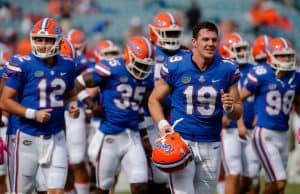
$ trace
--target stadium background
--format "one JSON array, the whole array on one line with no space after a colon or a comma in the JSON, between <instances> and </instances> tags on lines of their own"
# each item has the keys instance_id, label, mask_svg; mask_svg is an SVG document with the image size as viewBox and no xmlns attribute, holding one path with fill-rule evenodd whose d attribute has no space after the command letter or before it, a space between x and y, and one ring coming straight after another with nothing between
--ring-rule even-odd
<instances>
[{"instance_id":1,"label":"stadium background","mask_svg":"<svg viewBox=\"0 0 300 194\"><path fill-rule=\"evenodd\" d=\"M183 42L188 47L191 37L191 30L188 26L189 18L187 14L192 7L200 12L199 20L211 20L218 24L223 34L232 30L236 30L242 32L250 42L254 39L256 35L266 33L272 36L283 36L291 40L299 54L300 48L300 41L298 41L300 33L300 0L278 0L274 1L260 0L60 0L0 0L0 41L9 47L13 53L22 53L27 51L29 46L28 35L33 24L42 17L46 16L53 17L60 21L65 32L72 28L78 28L85 32L88 38L88 44L91 48L94 42L104 38L112 40L122 46L126 39L135 33L147 35L148 30L147 25L153 16L160 11L169 11L177 15L181 20L184 26L184 31ZM266 21L258 24L251 15L254 7L261 4L264 10L271 9L275 11L275 15L283 20L268 22L274 14L268 15L270 13L263 14L268 17ZM121 193L127 193L128 188L125 176L122 174L117 189ZM289 184L286 190L288 194L295 194L300 192L300 184Z\"/></svg>"}]
</instances>

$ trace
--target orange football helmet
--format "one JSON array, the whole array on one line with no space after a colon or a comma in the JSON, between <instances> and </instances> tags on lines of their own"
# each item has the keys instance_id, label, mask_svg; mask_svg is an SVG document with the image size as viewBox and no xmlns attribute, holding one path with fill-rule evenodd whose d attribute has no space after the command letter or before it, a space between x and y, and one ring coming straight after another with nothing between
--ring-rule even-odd
<instances>
[{"instance_id":1,"label":"orange football helmet","mask_svg":"<svg viewBox=\"0 0 300 194\"><path fill-rule=\"evenodd\" d=\"M79 54L85 50L87 45L87 41L86 36L83 32L77 29L73 29L69 31L67 35L67 39L70 40L76 51L77 52L79 52Z\"/></svg>"},{"instance_id":2,"label":"orange football helmet","mask_svg":"<svg viewBox=\"0 0 300 194\"><path fill-rule=\"evenodd\" d=\"M236 33L231 33L223 36L220 41L218 50L219 50L220 55L225 58L229 58L237 61L239 65L240 64L244 64L248 62L249 54L249 45L248 43L240 34Z\"/></svg>"},{"instance_id":3,"label":"orange football helmet","mask_svg":"<svg viewBox=\"0 0 300 194\"><path fill-rule=\"evenodd\" d=\"M152 158L153 164L161 170L165 172L170 173L184 169L191 160L192 162L192 152L190 148L186 142L182 139L179 133L175 132L173 133L168 133L164 136L156 140L152 153Z\"/></svg>"},{"instance_id":4,"label":"orange football helmet","mask_svg":"<svg viewBox=\"0 0 300 194\"><path fill-rule=\"evenodd\" d=\"M94 54L97 60L105 59L109 59L120 55L120 49L115 43L110 40L102 40L96 44L94 50Z\"/></svg>"},{"instance_id":5,"label":"orange football helmet","mask_svg":"<svg viewBox=\"0 0 300 194\"><path fill-rule=\"evenodd\" d=\"M261 35L257 37L253 42L251 50L251 55L254 61L264 60L265 59L266 61L267 56L266 52L266 48L269 43L271 39L271 37L266 35Z\"/></svg>"},{"instance_id":6,"label":"orange football helmet","mask_svg":"<svg viewBox=\"0 0 300 194\"><path fill-rule=\"evenodd\" d=\"M154 63L154 48L153 46L148 39L142 36L136 36L130 39L129 39L125 47L124 52L124 58L126 65L127 70L137 79L141 79L140 80L144 79L149 76L152 71L152 70Z\"/></svg>"},{"instance_id":7,"label":"orange football helmet","mask_svg":"<svg viewBox=\"0 0 300 194\"><path fill-rule=\"evenodd\" d=\"M63 56L68 57L74 59L76 58L76 53L74 48L71 42L66 38L62 38L60 44L60 54Z\"/></svg>"},{"instance_id":8,"label":"orange football helmet","mask_svg":"<svg viewBox=\"0 0 300 194\"><path fill-rule=\"evenodd\" d=\"M269 43L266 50L267 54L267 62L275 69L281 71L291 71L295 70L296 56L295 51L292 46L292 45L287 39L280 37L278 38L273 38ZM289 59L285 61L278 60L277 57L279 56L285 56Z\"/></svg>"},{"instance_id":9,"label":"orange football helmet","mask_svg":"<svg viewBox=\"0 0 300 194\"><path fill-rule=\"evenodd\" d=\"M179 21L175 16L170 13L166 12L160 12L154 17L149 25L150 33L150 40L156 45L164 49L174 51L172 50L176 50L180 48L180 40L183 30L183 29Z\"/></svg>"},{"instance_id":10,"label":"orange football helmet","mask_svg":"<svg viewBox=\"0 0 300 194\"><path fill-rule=\"evenodd\" d=\"M30 34L31 45L32 49L32 53L36 56L42 58L48 58L57 55L59 52L59 45L62 35L62 29L58 22L55 20L51 18L44 18L40 20L34 25L32 30ZM41 45L35 42L37 38L53 38L55 42L51 45ZM40 49L44 47L46 47L46 49Z\"/></svg>"}]
</instances>

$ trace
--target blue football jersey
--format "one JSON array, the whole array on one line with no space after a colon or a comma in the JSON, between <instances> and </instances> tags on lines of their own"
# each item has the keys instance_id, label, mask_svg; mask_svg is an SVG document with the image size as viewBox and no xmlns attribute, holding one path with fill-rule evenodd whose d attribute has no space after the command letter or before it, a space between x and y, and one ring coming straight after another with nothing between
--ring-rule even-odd
<instances>
[{"instance_id":1,"label":"blue football jersey","mask_svg":"<svg viewBox=\"0 0 300 194\"><path fill-rule=\"evenodd\" d=\"M139 118L139 110L142 106L142 102L147 91L152 91L154 83L153 76L149 76L143 80L137 80L130 74L126 68L124 60L119 57L114 59L108 60L102 60L101 63L96 64L93 72L93 82L101 87L101 100L105 115L102 121L100 128L101 131L106 134L116 134L128 129L136 131L138 130Z\"/></svg>"},{"instance_id":2,"label":"blue football jersey","mask_svg":"<svg viewBox=\"0 0 300 194\"><path fill-rule=\"evenodd\" d=\"M175 130L181 134L186 139L194 141L209 142L220 141L220 133L222 126L223 106L221 100L221 90L227 92L229 88L239 80L240 76L239 70L234 62L230 60L223 59L219 55L215 55L213 62L205 71L200 71L193 62L191 53L188 53L183 56L178 56L176 55L169 58L168 63L163 66L161 72L162 77L172 88L171 96L172 106L171 115L172 123L176 120L183 118L183 121L176 125Z\"/></svg>"},{"instance_id":3,"label":"blue football jersey","mask_svg":"<svg viewBox=\"0 0 300 194\"><path fill-rule=\"evenodd\" d=\"M38 110L45 109L53 109L50 120L42 124L32 120L21 117L19 120L19 128L22 132L34 135L48 135L57 133L65 128L64 113L66 104L65 95L68 92L73 89L75 76L75 65L72 59L63 57L58 54L56 64L52 67L47 66L41 59L31 54L24 56L15 56L11 57L7 66L10 72L9 77L6 83L7 86L12 88L18 92L18 97L19 103L26 107Z\"/></svg>"},{"instance_id":4,"label":"blue football jersey","mask_svg":"<svg viewBox=\"0 0 300 194\"><path fill-rule=\"evenodd\" d=\"M252 71L248 73L247 77L247 81L244 87L249 91L255 95L255 106L257 117L257 126L258 126L278 131L284 131L288 130L288 125L289 115L291 111L294 99L296 95L299 95L300 89L300 74L293 71L288 73L288 75L280 79L276 77L275 72L267 63L263 65L259 65L254 67Z\"/></svg>"},{"instance_id":5,"label":"blue football jersey","mask_svg":"<svg viewBox=\"0 0 300 194\"><path fill-rule=\"evenodd\" d=\"M155 49L155 64L153 70L153 74L155 82L156 81L161 78L160 72L162 67L164 63L166 63L169 57L171 57L171 55L169 54L159 47L155 45L154 47ZM172 56L177 55L178 56L182 56L187 53L192 51L188 50L178 49L176 52L172 53ZM164 104L171 105L171 100L170 96L166 96L168 97L164 100ZM148 109L148 107L147 105L144 109L145 112L145 116L150 116L150 113Z\"/></svg>"},{"instance_id":6,"label":"blue football jersey","mask_svg":"<svg viewBox=\"0 0 300 194\"><path fill-rule=\"evenodd\" d=\"M255 99L254 95L250 96L243 102L243 118L245 126L249 129L252 129L253 127L252 125L255 117L254 106L254 99ZM239 80L238 85L239 89L241 89L243 85L245 85L247 81L247 74L251 71L254 66L251 64L247 63L240 66L239 67L240 72L241 76ZM228 128L236 128L237 126L237 124L235 120L232 120Z\"/></svg>"}]
</instances>

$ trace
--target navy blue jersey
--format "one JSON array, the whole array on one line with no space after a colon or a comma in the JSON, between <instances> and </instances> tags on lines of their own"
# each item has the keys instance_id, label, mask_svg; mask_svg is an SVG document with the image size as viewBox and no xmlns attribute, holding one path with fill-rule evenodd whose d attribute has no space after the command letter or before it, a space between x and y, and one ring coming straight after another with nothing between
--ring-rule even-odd
<instances>
[{"instance_id":1,"label":"navy blue jersey","mask_svg":"<svg viewBox=\"0 0 300 194\"><path fill-rule=\"evenodd\" d=\"M254 100L255 98L253 94L252 96L248 97L243 103L243 118L246 128L251 129L253 128L253 122L255 117L254 106ZM240 66L239 67L239 71L240 69L241 76L238 83L239 89L241 89L243 85L245 85L247 81L247 74L251 71L254 66L251 64L244 64ZM236 128L237 126L237 124L235 120L232 120L228 128Z\"/></svg>"},{"instance_id":2,"label":"navy blue jersey","mask_svg":"<svg viewBox=\"0 0 300 194\"><path fill-rule=\"evenodd\" d=\"M7 86L12 88L18 92L19 103L26 107L38 110L45 109L53 109L50 120L42 124L32 120L22 117L19 121L19 128L22 132L34 135L48 135L57 133L65 128L64 113L66 104L65 95L68 92L73 89L75 76L75 65L72 59L63 57L58 54L56 64L52 67L47 66L41 59L31 54L24 56L15 56L11 57L7 66L10 72L9 77L6 83Z\"/></svg>"},{"instance_id":3,"label":"navy blue jersey","mask_svg":"<svg viewBox=\"0 0 300 194\"><path fill-rule=\"evenodd\" d=\"M172 88L171 96L172 106L171 114L172 122L183 117L184 120L176 125L175 130L179 132L185 139L202 142L209 142L220 141L220 133L222 126L223 106L221 100L221 90L227 92L230 86L231 86L237 82L240 76L239 70L234 62L230 60L226 60L217 55L216 54L211 65L204 71L200 71L193 62L191 53L188 53L183 56L176 56L170 57L167 64L162 67L161 73L162 77Z\"/></svg>"},{"instance_id":4,"label":"navy blue jersey","mask_svg":"<svg viewBox=\"0 0 300 194\"><path fill-rule=\"evenodd\" d=\"M139 122L139 109L141 108L142 104L141 104L147 91L152 91L154 83L153 76L149 76L144 80L136 80L128 71L125 66L125 62L121 57L109 60L102 60L101 63L96 64L93 73L93 82L98 85L101 89L101 100L105 115L102 121L100 128L101 131L106 134L114 134L119 133L127 129L137 131Z\"/></svg>"},{"instance_id":5,"label":"navy blue jersey","mask_svg":"<svg viewBox=\"0 0 300 194\"><path fill-rule=\"evenodd\" d=\"M244 87L253 94L255 94L255 107L257 115L257 124L258 126L278 131L284 131L288 130L288 125L289 115L291 111L294 99L296 95L299 95L300 89L300 74L296 72L288 72L288 75L280 79L276 77L275 72L268 64L260 65L254 67L252 71L247 75L247 81Z\"/></svg>"}]
</instances>

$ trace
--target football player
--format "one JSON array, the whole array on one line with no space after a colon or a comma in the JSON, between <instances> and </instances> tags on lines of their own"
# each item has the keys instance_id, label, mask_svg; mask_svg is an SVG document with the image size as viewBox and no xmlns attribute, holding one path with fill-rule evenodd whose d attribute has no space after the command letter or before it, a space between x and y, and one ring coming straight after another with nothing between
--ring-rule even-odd
<instances>
[{"instance_id":1,"label":"football player","mask_svg":"<svg viewBox=\"0 0 300 194\"><path fill-rule=\"evenodd\" d=\"M226 174L225 181L225 194L235 194L240 193L241 188L240 185L240 179L245 179L249 177L250 181L252 177L258 176L259 168L259 163L257 158L248 139L252 132L255 115L254 110L254 97L250 97L244 101L243 106L244 112L248 113L243 115L244 117L243 122L241 122L238 128L236 121L229 119L225 113L223 120L229 126L223 126L222 137L222 162ZM238 33L229 33L222 37L219 43L219 54L223 57L237 62L241 75L239 82L239 87L240 89L247 76L247 73L252 69L253 65L249 63L249 42ZM241 193L246 193L247 191L242 190ZM247 182L247 185L251 185L251 182Z\"/></svg>"},{"instance_id":2,"label":"football player","mask_svg":"<svg viewBox=\"0 0 300 194\"><path fill-rule=\"evenodd\" d=\"M295 72L295 63L296 57L295 52L290 42L284 38L280 37L271 39L267 47L267 64L257 65L247 76L247 80L240 93L241 97L243 101L252 94L255 94L255 99L257 118L256 126L251 137L254 149L266 174L266 181L263 193L269 193L276 194L283 193L286 185L286 181L287 177L286 170L288 158L288 139L287 132L289 128L289 116L293 105L295 103L296 111L299 115L300 99L299 91L300 87L300 77L299 73Z\"/></svg>"},{"instance_id":3,"label":"football player","mask_svg":"<svg viewBox=\"0 0 300 194\"><path fill-rule=\"evenodd\" d=\"M65 113L66 127L66 140L68 151L70 167L69 172L67 184L65 189L66 193L71 192L75 189L78 194L85 194L89 193L90 189L90 185L88 172L86 163L87 137L87 129L86 116L85 111L83 106L79 102L80 117L75 119L70 117L68 113ZM90 65L91 61L87 59L86 55L87 43L87 39L85 34L81 30L75 29L71 29L68 33L66 37L71 43L75 49L76 57L76 67L77 65L76 75L78 75L85 70ZM73 174L74 180L73 184L71 180Z\"/></svg>"},{"instance_id":4,"label":"football player","mask_svg":"<svg viewBox=\"0 0 300 194\"><path fill-rule=\"evenodd\" d=\"M120 167L124 170L127 175L130 184L131 192L135 194L141 194L147 192L147 184L148 176L146 156L142 146L141 138L139 132L139 112L145 97L147 91L151 91L153 87L153 76L150 75L152 71L154 55L154 50L149 40L142 36L138 36L130 39L126 44L123 57L119 57L109 60L103 60L95 66L93 71L77 77L75 86L79 92L78 97L86 104L88 108L93 108L94 104L83 89L86 87L100 86L101 90L101 104L103 108L103 117L99 128L93 138L89 147L88 153L91 159L96 162L96 175L98 192L102 194L107 194L112 187L115 181L115 176L118 172Z\"/></svg>"},{"instance_id":5,"label":"football player","mask_svg":"<svg viewBox=\"0 0 300 194\"><path fill-rule=\"evenodd\" d=\"M63 193L63 190L67 174L67 159L64 130L65 126L64 119L64 111L67 106L70 113L74 118L79 116L79 111L76 105L76 96L71 94L74 84L74 77L75 65L72 59L58 55L59 51L59 46L62 35L62 30L57 21L51 18L41 18L33 27L30 34L32 53L24 56L14 56L10 58L7 67L10 73L1 97L1 108L9 113L20 116L16 138L16 145L14 155L15 160L14 181L12 192L21 193L32 193L36 183L35 179L38 169L42 170L46 178L46 182L48 193Z\"/></svg>"},{"instance_id":6,"label":"football player","mask_svg":"<svg viewBox=\"0 0 300 194\"><path fill-rule=\"evenodd\" d=\"M7 142L7 138L6 134L7 132L8 118L8 114L0 109L0 193L5 193L7 188L6 186L7 162L8 158L6 153L4 152L8 152ZM2 90L4 86L7 79L7 71L5 65L10 54L10 50L4 44L0 43L0 95L2 92Z\"/></svg>"},{"instance_id":7,"label":"football player","mask_svg":"<svg viewBox=\"0 0 300 194\"><path fill-rule=\"evenodd\" d=\"M220 166L220 134L222 126L222 117L224 109L230 119L238 119L242 111L242 106L239 99L237 84L240 74L235 63L227 59L222 58L215 53L217 45L218 35L218 29L214 23L203 21L194 27L192 42L193 48L192 53L188 53L182 56L176 55L169 57L167 63L162 66L161 71L162 78L156 82L155 87L150 97L148 106L153 119L158 123L158 127L161 135L175 131L179 133L190 145L194 154L194 160L188 164L185 169L169 174L169 180L170 188L172 193L189 194L213 194L215 190ZM184 119L176 125L174 130L163 114L161 102L171 93L171 101L172 105L171 114L171 123L182 118Z\"/></svg>"},{"instance_id":8,"label":"football player","mask_svg":"<svg viewBox=\"0 0 300 194\"><path fill-rule=\"evenodd\" d=\"M179 21L174 14L167 12L160 12L155 15L151 21L149 25L150 42L154 45L155 51L154 79L159 81L160 77L160 72L162 65L166 62L169 57L176 55L181 56L185 54L188 50L182 48L180 43L180 39L182 35L183 31L182 26ZM170 190L167 185L168 181L168 175L158 169L152 164L151 159L148 159L149 165L149 178L151 186L150 187L151 193L163 194L170 193ZM147 107L145 107L145 124L150 141L153 146L157 138L158 129L151 117ZM169 110L171 105L169 97L164 103L164 108L166 115L170 115ZM151 156L150 152L147 156Z\"/></svg>"}]
</instances>

